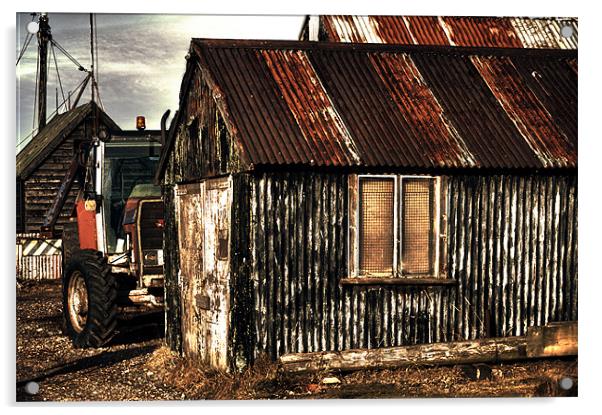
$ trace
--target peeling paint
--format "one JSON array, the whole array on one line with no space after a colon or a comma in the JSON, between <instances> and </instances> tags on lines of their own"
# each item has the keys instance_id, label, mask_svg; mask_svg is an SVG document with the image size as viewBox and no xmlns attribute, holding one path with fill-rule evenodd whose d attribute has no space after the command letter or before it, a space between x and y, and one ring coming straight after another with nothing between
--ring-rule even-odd
<instances>
[{"instance_id":1,"label":"peeling paint","mask_svg":"<svg viewBox=\"0 0 602 415\"><path fill-rule=\"evenodd\" d=\"M217 251L219 237L230 231L230 217L231 189L230 182L228 178L209 180L190 185L181 185L177 187L177 209L180 216L178 221L179 259L181 270L181 300L186 306L182 308L182 322L181 326L184 355L207 363L216 368L228 369L228 339L230 300L229 293L229 256L220 257Z\"/></svg>"}]
</instances>

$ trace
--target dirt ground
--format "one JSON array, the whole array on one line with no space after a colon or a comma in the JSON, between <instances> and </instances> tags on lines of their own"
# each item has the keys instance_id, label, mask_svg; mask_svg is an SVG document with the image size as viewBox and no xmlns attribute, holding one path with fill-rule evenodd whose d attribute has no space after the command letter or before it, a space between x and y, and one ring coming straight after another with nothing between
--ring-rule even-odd
<instances>
[{"instance_id":1,"label":"dirt ground","mask_svg":"<svg viewBox=\"0 0 602 415\"><path fill-rule=\"evenodd\" d=\"M16 349L17 401L160 400L205 399L296 399L343 398L470 397L513 396L577 396L577 359L559 359L507 364L483 365L477 373L474 366L436 367L413 367L395 370L365 371L344 374L338 373L323 373L293 377L279 374L276 365L264 359L257 362L253 368L241 374L227 374L195 366L170 352L163 344L163 314L140 317L124 323L119 333L109 346L101 349L75 349L62 333L60 285L55 282L21 284L17 289L17 330ZM567 392L560 387L560 380L567 377L573 380L573 387ZM28 382L37 382L40 391L34 395L26 392Z\"/></svg>"}]
</instances>

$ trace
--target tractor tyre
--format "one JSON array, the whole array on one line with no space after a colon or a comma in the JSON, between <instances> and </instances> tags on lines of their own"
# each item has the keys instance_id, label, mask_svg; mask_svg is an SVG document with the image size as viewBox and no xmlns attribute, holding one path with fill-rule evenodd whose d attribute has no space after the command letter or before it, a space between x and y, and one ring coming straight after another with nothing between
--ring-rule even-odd
<instances>
[{"instance_id":1,"label":"tractor tyre","mask_svg":"<svg viewBox=\"0 0 602 415\"><path fill-rule=\"evenodd\" d=\"M63 275L63 312L66 330L75 347L81 348L90 347L101 347L108 343L114 335L117 324L117 288L115 279L103 254L94 250L79 250L72 253Z\"/></svg>"}]
</instances>

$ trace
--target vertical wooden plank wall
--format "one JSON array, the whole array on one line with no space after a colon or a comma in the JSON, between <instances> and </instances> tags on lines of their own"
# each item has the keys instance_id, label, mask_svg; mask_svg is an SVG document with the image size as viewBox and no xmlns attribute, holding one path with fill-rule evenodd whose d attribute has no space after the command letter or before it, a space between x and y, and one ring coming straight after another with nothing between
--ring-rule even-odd
<instances>
[{"instance_id":1,"label":"vertical wooden plank wall","mask_svg":"<svg viewBox=\"0 0 602 415\"><path fill-rule=\"evenodd\" d=\"M575 175L556 176L542 175L449 176L446 181L447 205L447 276L460 282L457 287L339 286L339 280L347 275L348 180L346 175L330 173L267 173L251 177L251 181L234 200L233 211L236 230L233 234L232 250L241 248L234 272L232 292L245 295L232 295L233 319L243 318L244 324L253 326L237 337L237 346L250 360L265 352L273 359L284 353L381 347L494 336L523 335L528 326L544 324L549 321L577 319L577 179ZM241 195L249 192L250 207ZM246 238L250 239L250 252L245 252ZM241 340L252 335L254 340Z\"/></svg>"},{"instance_id":2,"label":"vertical wooden plank wall","mask_svg":"<svg viewBox=\"0 0 602 415\"><path fill-rule=\"evenodd\" d=\"M47 212L52 204L60 185L72 161L75 151L75 141L80 140L86 140L89 134L86 122L82 122L65 140L62 144L53 151L48 157L23 183L24 220L23 227L24 232L39 232ZM79 182L75 181L70 191L56 224L56 229L61 230L68 221L73 210L79 187Z\"/></svg>"},{"instance_id":3,"label":"vertical wooden plank wall","mask_svg":"<svg viewBox=\"0 0 602 415\"><path fill-rule=\"evenodd\" d=\"M181 354L182 350L181 315L181 302L178 276L180 267L179 258L178 221L177 223L178 213L175 201L175 185L165 185L162 190L165 208L164 210L165 214L164 245L164 275L166 334L166 342L169 348Z\"/></svg>"}]
</instances>

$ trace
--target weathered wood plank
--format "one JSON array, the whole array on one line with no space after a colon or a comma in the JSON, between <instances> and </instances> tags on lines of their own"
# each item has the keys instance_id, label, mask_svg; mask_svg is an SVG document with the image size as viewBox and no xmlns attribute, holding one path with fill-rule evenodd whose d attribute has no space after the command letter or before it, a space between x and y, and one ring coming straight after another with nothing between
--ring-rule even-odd
<instances>
[{"instance_id":1,"label":"weathered wood plank","mask_svg":"<svg viewBox=\"0 0 602 415\"><path fill-rule=\"evenodd\" d=\"M279 357L279 370L289 373L301 373L340 370L345 371L396 368L411 365L450 365L510 361L534 358L577 355L577 322L551 324L543 327L532 328L527 336L516 336L475 340L425 344L400 347L390 347L371 349L355 349L343 351L288 354Z\"/></svg>"},{"instance_id":2,"label":"weathered wood plank","mask_svg":"<svg viewBox=\"0 0 602 415\"><path fill-rule=\"evenodd\" d=\"M340 278L340 285L368 285L372 286L389 285L421 286L451 286L458 285L458 281L453 279L441 278L410 278L394 277L390 278L384 277L349 277L349 278Z\"/></svg>"},{"instance_id":3,"label":"weathered wood plank","mask_svg":"<svg viewBox=\"0 0 602 415\"><path fill-rule=\"evenodd\" d=\"M575 320L574 322L562 322L550 323L546 326L530 327L527 331L527 357L570 356L578 354L578 325Z\"/></svg>"}]
</instances>

